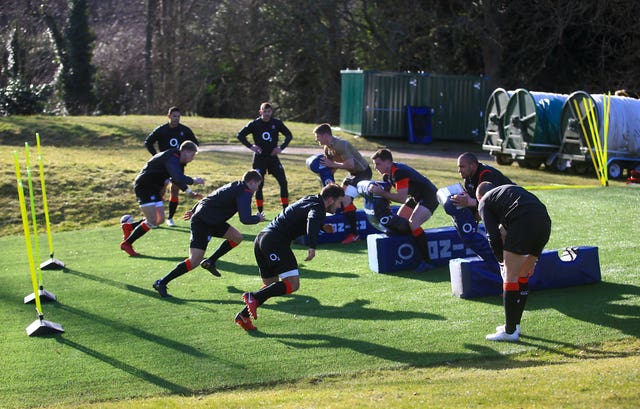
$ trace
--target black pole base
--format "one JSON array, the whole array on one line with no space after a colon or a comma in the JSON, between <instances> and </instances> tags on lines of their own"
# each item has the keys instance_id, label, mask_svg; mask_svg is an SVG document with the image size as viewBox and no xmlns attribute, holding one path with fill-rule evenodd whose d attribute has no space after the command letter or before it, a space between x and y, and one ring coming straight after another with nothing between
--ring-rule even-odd
<instances>
[{"instance_id":1,"label":"black pole base","mask_svg":"<svg viewBox=\"0 0 640 409\"><path fill-rule=\"evenodd\" d=\"M40 269L43 270L58 270L63 269L65 268L65 264L61 261L52 257L51 259L45 261L40 264Z\"/></svg>"}]
</instances>

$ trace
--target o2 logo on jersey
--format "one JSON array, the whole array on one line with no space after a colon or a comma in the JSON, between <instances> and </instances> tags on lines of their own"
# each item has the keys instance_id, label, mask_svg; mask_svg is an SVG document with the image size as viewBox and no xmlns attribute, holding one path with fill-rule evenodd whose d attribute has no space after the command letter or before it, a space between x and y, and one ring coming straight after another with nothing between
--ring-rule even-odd
<instances>
[{"instance_id":1,"label":"o2 logo on jersey","mask_svg":"<svg viewBox=\"0 0 640 409\"><path fill-rule=\"evenodd\" d=\"M278 254L276 253L270 253L269 256L269 260L272 262L279 262L280 260L280 258Z\"/></svg>"},{"instance_id":2,"label":"o2 logo on jersey","mask_svg":"<svg viewBox=\"0 0 640 409\"><path fill-rule=\"evenodd\" d=\"M177 138L171 138L169 141L169 145L174 148L180 147L179 146L179 142Z\"/></svg>"},{"instance_id":3,"label":"o2 logo on jersey","mask_svg":"<svg viewBox=\"0 0 640 409\"><path fill-rule=\"evenodd\" d=\"M271 142L272 141L272 137L271 133L267 132L263 132L262 135L262 139L265 141Z\"/></svg>"},{"instance_id":4,"label":"o2 logo on jersey","mask_svg":"<svg viewBox=\"0 0 640 409\"><path fill-rule=\"evenodd\" d=\"M462 231L467 234L474 232L475 232L476 228L475 227L472 223L464 223L462 226Z\"/></svg>"}]
</instances>

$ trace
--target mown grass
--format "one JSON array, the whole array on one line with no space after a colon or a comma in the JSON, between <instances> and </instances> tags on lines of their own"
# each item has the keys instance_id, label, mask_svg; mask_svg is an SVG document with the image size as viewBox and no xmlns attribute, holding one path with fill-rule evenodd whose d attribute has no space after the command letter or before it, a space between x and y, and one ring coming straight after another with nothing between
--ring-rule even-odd
<instances>
[{"instance_id":1,"label":"mown grass","mask_svg":"<svg viewBox=\"0 0 640 409\"><path fill-rule=\"evenodd\" d=\"M246 334L231 322L241 305L240 292L260 287L250 241L262 226L235 225L245 234L245 241L219 263L224 278L216 280L199 268L170 284L174 300L159 299L150 284L187 256L188 225L181 221L176 229L158 228L135 245L146 257L129 259L117 248L121 233L116 223L123 212L137 213L130 184L149 154L141 147L143 135L122 137L122 143L94 148L79 131L74 145L45 144L47 188L55 215L56 257L67 263L66 271L45 272L45 288L58 296L58 302L45 305L45 318L63 325L65 333L56 337L28 338L23 329L36 318L32 305L24 305L21 298L31 291L12 172L10 151L24 142L4 145L2 159L7 203L0 245L4 252L0 267L0 310L5 321L1 340L3 370L0 374L0 407L70 406L74 407L380 407L637 407L640 294L637 250L633 238L640 229L640 221L621 209L639 208L638 192L615 181L610 188L538 191L555 221L549 248L577 245L598 245L603 279L601 284L532 293L525 315L523 342L515 345L488 343L483 336L503 319L500 297L465 300L452 297L447 268L439 268L427 274L373 274L368 267L366 243L322 246L313 262L301 263L302 288L290 297L271 300L261 308L258 333ZM250 163L249 154L205 151L186 169L208 179L208 188L239 177ZM504 171L523 185L595 184L595 179L511 167ZM293 198L317 190L318 184L304 166L305 155L283 154ZM454 158L406 159L441 186L458 182ZM277 206L277 183L267 178L267 217L274 217ZM104 118L73 119L72 126L53 122L62 129L95 129ZM157 124L163 118L116 118L129 133L142 122ZM314 125L300 124L298 146L314 146L309 134ZM450 225L450 219L439 209L425 227ZM210 120L199 134L212 136L226 121ZM18 116L10 124L35 128L35 123ZM374 148L380 141L354 140L362 149ZM425 150L430 148L396 145L394 149ZM245 121L231 122L232 135ZM306 249L294 246L300 261ZM46 257L45 239L41 236L41 253ZM40 135L53 133L53 124Z\"/></svg>"}]
</instances>

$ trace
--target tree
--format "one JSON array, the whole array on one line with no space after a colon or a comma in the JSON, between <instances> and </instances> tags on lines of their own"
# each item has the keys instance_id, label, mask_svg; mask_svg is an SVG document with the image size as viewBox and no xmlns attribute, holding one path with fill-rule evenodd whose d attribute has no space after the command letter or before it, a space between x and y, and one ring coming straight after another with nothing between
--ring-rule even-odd
<instances>
[{"instance_id":1,"label":"tree","mask_svg":"<svg viewBox=\"0 0 640 409\"><path fill-rule=\"evenodd\" d=\"M92 58L93 44L95 36L88 24L89 13L87 0L70 0L69 20L64 30L64 56L60 79L63 99L68 112L73 115L90 113L95 105L95 92L93 84L95 69L91 62Z\"/></svg>"}]
</instances>

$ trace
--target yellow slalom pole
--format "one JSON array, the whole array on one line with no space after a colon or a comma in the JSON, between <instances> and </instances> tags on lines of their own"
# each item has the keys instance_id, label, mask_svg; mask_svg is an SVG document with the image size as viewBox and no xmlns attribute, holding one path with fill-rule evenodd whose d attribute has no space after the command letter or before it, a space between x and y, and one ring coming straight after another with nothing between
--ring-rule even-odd
<instances>
[{"instance_id":1,"label":"yellow slalom pole","mask_svg":"<svg viewBox=\"0 0 640 409\"><path fill-rule=\"evenodd\" d=\"M608 171L606 162L604 162L602 145L600 136L599 127L597 123L596 108L591 100L589 100L591 118L594 130L592 143L596 149L601 168L601 174L602 178L601 183L604 187L606 185L607 175Z\"/></svg>"},{"instance_id":2,"label":"yellow slalom pole","mask_svg":"<svg viewBox=\"0 0 640 409\"><path fill-rule=\"evenodd\" d=\"M590 100L588 105L586 100L583 100L583 104L585 109L586 114L590 132L588 136L589 136L591 144L592 149L593 149L591 154L595 157L596 168L598 169L599 180L601 184L603 183L602 168L598 149L595 143L596 138L594 134L596 131L593 124L592 119L592 106Z\"/></svg>"},{"instance_id":3,"label":"yellow slalom pole","mask_svg":"<svg viewBox=\"0 0 640 409\"><path fill-rule=\"evenodd\" d=\"M590 156L593 163L597 178L600 180L600 174L596 159L593 154L592 151L589 134L587 132L577 101L573 100L575 108L583 133L584 138L586 143L589 150ZM586 114L586 105L585 107L585 116ZM584 100L583 103L584 106Z\"/></svg>"},{"instance_id":4,"label":"yellow slalom pole","mask_svg":"<svg viewBox=\"0 0 640 409\"><path fill-rule=\"evenodd\" d=\"M40 259L39 236L37 225L37 216L36 212L34 192L31 174L29 147L28 142L25 142L25 147L26 169L30 203L31 217L33 232L33 241L35 253L35 258ZM42 272L39 267L39 261L36 264L36 269L40 288L43 288L43 281Z\"/></svg>"},{"instance_id":5,"label":"yellow slalom pole","mask_svg":"<svg viewBox=\"0 0 640 409\"><path fill-rule=\"evenodd\" d=\"M605 109L604 116L604 133L603 137L604 141L604 161L606 167L608 164L608 137L610 116L611 102L611 96L609 91L605 97L604 111ZM608 172L606 172L606 176L605 179L608 187Z\"/></svg>"},{"instance_id":6,"label":"yellow slalom pole","mask_svg":"<svg viewBox=\"0 0 640 409\"><path fill-rule=\"evenodd\" d=\"M24 194L23 185L20 172L20 168L17 153L16 151L13 151L14 157L19 200L24 231L26 248L33 287L34 292L36 309L41 318L43 315L39 294L35 266L28 222L28 219Z\"/></svg>"},{"instance_id":7,"label":"yellow slalom pole","mask_svg":"<svg viewBox=\"0 0 640 409\"><path fill-rule=\"evenodd\" d=\"M42 155L41 152L40 137L39 133L36 133L37 151L37 157L39 165L39 172L43 204L43 208L45 220L46 229L47 233L50 258L53 259L54 255L53 243L50 225L50 221L48 207L45 184Z\"/></svg>"},{"instance_id":8,"label":"yellow slalom pole","mask_svg":"<svg viewBox=\"0 0 640 409\"><path fill-rule=\"evenodd\" d=\"M598 148L595 143L596 137L595 139L594 132L595 132L591 115L591 100L587 105L587 100L583 100L584 108L585 112L587 115L587 122L589 125L589 138L591 142L591 145L593 149L593 156L595 156L598 167L599 172L598 173L600 176L599 181L602 185L602 180L605 176L602 176L602 162L600 162L600 157L598 154Z\"/></svg>"}]
</instances>

